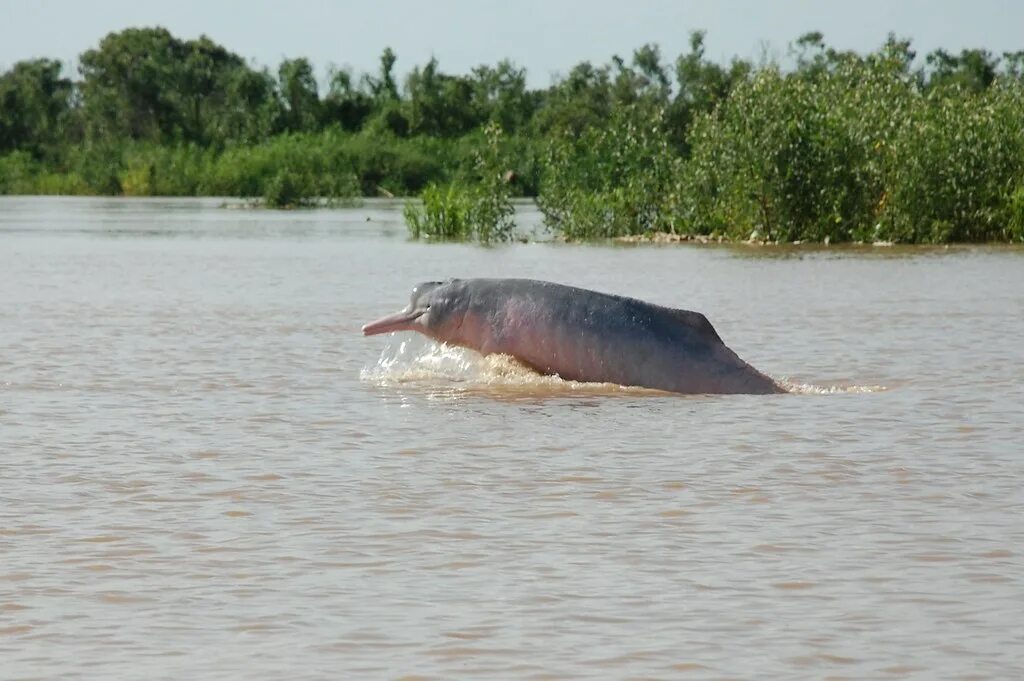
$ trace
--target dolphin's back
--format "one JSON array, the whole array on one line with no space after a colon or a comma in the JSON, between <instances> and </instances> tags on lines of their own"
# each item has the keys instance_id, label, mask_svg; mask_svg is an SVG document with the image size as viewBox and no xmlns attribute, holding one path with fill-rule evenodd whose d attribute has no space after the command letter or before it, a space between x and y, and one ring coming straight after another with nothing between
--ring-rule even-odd
<instances>
[{"instance_id":1,"label":"dolphin's back","mask_svg":"<svg viewBox=\"0 0 1024 681\"><path fill-rule=\"evenodd\" d=\"M481 279L464 281L471 296L470 315L486 321L493 334L477 351L509 353L544 373L557 374L566 379L636 385L678 392L781 392L775 383L748 365L726 346L710 322L700 312L664 307L632 298L547 282L525 279Z\"/></svg>"}]
</instances>

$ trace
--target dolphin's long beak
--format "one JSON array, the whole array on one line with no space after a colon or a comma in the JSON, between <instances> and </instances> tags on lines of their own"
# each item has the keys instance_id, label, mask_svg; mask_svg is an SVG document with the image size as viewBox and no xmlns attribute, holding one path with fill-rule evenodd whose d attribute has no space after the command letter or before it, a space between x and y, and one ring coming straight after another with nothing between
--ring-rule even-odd
<instances>
[{"instance_id":1,"label":"dolphin's long beak","mask_svg":"<svg viewBox=\"0 0 1024 681\"><path fill-rule=\"evenodd\" d=\"M415 321L424 313L424 310L408 309L382 318L367 324L362 327L362 331L363 335L367 336L397 331L410 330L416 330L418 326Z\"/></svg>"}]
</instances>

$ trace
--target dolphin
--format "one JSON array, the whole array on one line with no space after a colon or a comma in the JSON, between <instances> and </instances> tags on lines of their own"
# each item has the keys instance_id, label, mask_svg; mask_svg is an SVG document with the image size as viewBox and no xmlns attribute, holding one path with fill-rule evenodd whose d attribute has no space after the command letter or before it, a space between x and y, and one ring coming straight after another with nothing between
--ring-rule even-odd
<instances>
[{"instance_id":1,"label":"dolphin","mask_svg":"<svg viewBox=\"0 0 1024 681\"><path fill-rule=\"evenodd\" d=\"M407 308L361 327L365 336L400 331L415 331L441 342L472 349L484 355L499 353L510 355L542 374L552 374L572 381L613 383L687 394L770 394L787 392L775 381L753 368L727 347L706 317L702 313L660 306L632 298L538 280L482 278L426 282L414 287Z\"/></svg>"}]
</instances>

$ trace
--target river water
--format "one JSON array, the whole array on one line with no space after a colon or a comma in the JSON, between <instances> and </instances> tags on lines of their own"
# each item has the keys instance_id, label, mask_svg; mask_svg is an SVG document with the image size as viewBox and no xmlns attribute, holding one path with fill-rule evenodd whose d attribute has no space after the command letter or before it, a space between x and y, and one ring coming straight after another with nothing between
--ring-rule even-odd
<instances>
[{"instance_id":1,"label":"river water","mask_svg":"<svg viewBox=\"0 0 1024 681\"><path fill-rule=\"evenodd\" d=\"M0 679L620 679L1014 679L1024 672L1024 251L1006 248L820 250L534 243L489 248L409 242L396 203L372 202L350 209L283 212L226 209L216 200L0 198ZM703 311L732 348L758 368L799 388L791 395L689 397L566 383L407 335L362 338L359 325L404 306L413 283L452 276L520 276L553 280ZM521 223L536 225L538 214L523 206Z\"/></svg>"}]
</instances>

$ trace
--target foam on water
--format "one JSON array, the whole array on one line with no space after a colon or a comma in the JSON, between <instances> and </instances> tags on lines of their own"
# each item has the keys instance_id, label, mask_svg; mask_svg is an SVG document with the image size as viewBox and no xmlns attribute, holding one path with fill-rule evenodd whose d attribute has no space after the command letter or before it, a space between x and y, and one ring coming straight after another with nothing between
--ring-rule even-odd
<instances>
[{"instance_id":1,"label":"foam on water","mask_svg":"<svg viewBox=\"0 0 1024 681\"><path fill-rule=\"evenodd\" d=\"M818 385L795 382L785 378L772 378L790 394L810 395L860 394L882 392L888 390L887 386L877 385L856 385L852 384L840 385Z\"/></svg>"}]
</instances>

